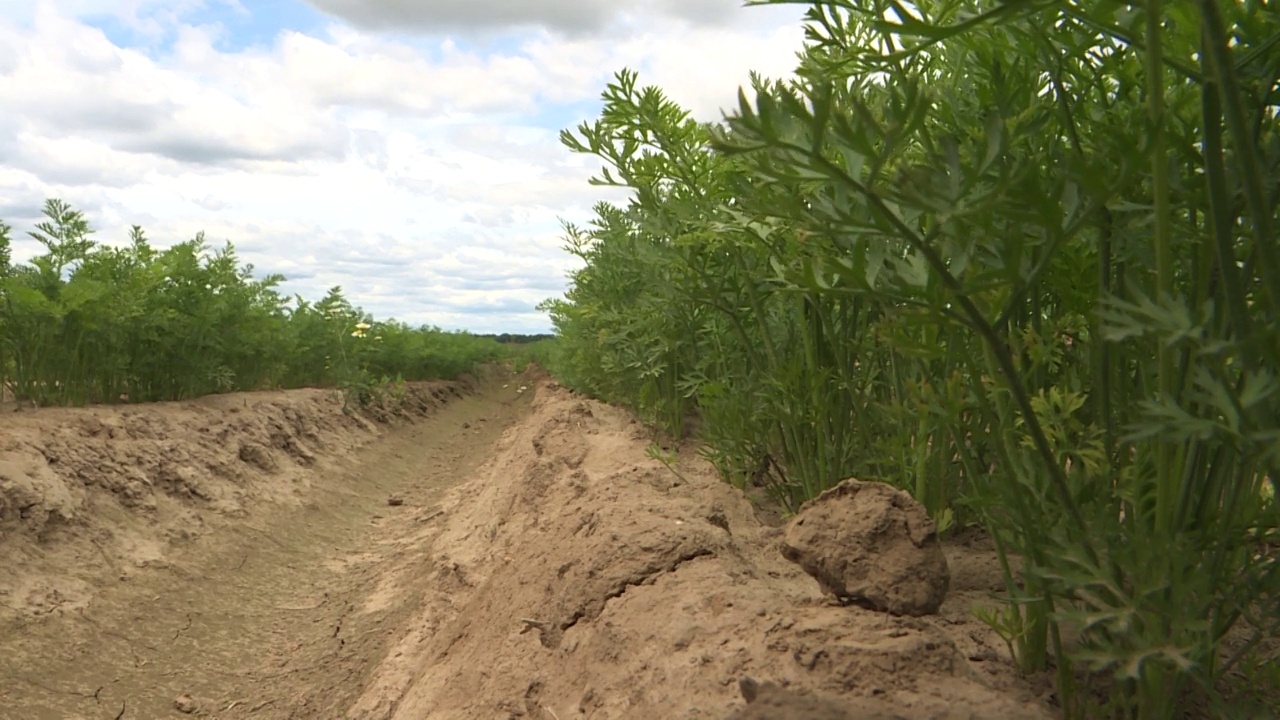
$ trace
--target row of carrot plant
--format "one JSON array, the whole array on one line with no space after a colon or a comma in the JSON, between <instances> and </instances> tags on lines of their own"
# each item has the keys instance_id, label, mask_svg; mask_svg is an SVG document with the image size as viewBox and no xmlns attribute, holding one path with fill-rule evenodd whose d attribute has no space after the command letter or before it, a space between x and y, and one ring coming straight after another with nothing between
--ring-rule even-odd
<instances>
[{"instance_id":1,"label":"row of carrot plant","mask_svg":"<svg viewBox=\"0 0 1280 720\"><path fill-rule=\"evenodd\" d=\"M60 200L49 200L44 207L45 219L30 234L45 250L28 263L14 264L11 257L12 228L0 222L0 386L20 401L43 405L74 405L97 402L174 400L227 391L311 386L342 388L352 401L367 401L395 380L451 379L483 363L511 355L494 339L376 319L351 304L336 286L317 302L280 293L281 275L256 278L252 266L241 262L232 245L211 249L203 236L162 249L154 248L136 225L126 245L119 247L97 243L84 215Z\"/></svg>"},{"instance_id":2,"label":"row of carrot plant","mask_svg":"<svg viewBox=\"0 0 1280 720\"><path fill-rule=\"evenodd\" d=\"M1053 672L1064 717L1175 718L1191 708L1213 717L1275 717L1280 711L1280 574L1275 487L1280 478L1280 130L1280 26L1275 7L1249 0L1131 3L1072 0L816 0L805 3L807 41L794 80L755 78L722 123L703 124L627 70L606 88L600 118L561 135L566 146L604 161L596 183L630 189L628 204L600 204L589 226L567 226L567 249L583 261L565 297L544 303L560 336L552 369L565 384L631 407L675 435L695 413L704 452L729 481L763 484L790 510L846 477L883 480L912 492L943 529L981 524L996 541L1008 585L1001 605L984 617L1005 636L1025 672Z\"/></svg>"}]
</instances>

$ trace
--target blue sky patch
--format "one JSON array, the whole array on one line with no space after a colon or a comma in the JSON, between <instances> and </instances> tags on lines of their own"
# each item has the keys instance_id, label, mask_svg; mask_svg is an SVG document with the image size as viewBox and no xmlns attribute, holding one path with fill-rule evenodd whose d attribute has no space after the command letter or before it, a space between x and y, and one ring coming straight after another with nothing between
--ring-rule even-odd
<instances>
[{"instance_id":1,"label":"blue sky patch","mask_svg":"<svg viewBox=\"0 0 1280 720\"><path fill-rule=\"evenodd\" d=\"M167 53L176 39L180 26L217 27L222 31L216 33L215 48L224 52L237 52L256 47L270 47L281 32L288 30L315 35L332 20L309 5L298 0L255 0L248 9L225 2L210 2L201 8L178 14L163 6L145 6L134 21L113 14L96 14L83 17L81 21L102 31L111 42L119 47L137 49L156 59Z\"/></svg>"}]
</instances>

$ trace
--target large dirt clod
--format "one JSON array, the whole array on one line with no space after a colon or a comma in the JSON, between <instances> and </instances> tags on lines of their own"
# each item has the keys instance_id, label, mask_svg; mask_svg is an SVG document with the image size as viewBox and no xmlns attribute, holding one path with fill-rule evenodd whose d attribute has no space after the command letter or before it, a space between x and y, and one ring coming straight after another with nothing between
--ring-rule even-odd
<instances>
[{"instance_id":1,"label":"large dirt clod","mask_svg":"<svg viewBox=\"0 0 1280 720\"><path fill-rule=\"evenodd\" d=\"M50 468L46 459L32 448L0 448L0 528L7 523L23 523L31 527L33 533L38 534L50 523L64 522L75 516L77 508L83 502L84 488L62 479Z\"/></svg>"},{"instance_id":2,"label":"large dirt clod","mask_svg":"<svg viewBox=\"0 0 1280 720\"><path fill-rule=\"evenodd\" d=\"M847 603L897 615L920 616L937 613L946 596L950 581L948 566L933 523L923 507L904 492L887 485L849 479L804 504L786 528L781 549L783 555L816 579L823 591Z\"/></svg>"}]
</instances>

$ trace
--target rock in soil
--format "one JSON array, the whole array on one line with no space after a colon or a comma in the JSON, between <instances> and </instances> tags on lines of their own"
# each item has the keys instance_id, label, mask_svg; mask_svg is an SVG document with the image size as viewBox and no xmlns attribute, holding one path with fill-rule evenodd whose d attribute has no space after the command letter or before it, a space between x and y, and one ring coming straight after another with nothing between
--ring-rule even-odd
<instances>
[{"instance_id":1,"label":"rock in soil","mask_svg":"<svg viewBox=\"0 0 1280 720\"><path fill-rule=\"evenodd\" d=\"M817 580L822 590L843 602L896 615L921 616L937 613L946 596L950 581L948 566L933 523L923 506L904 492L884 484L849 479L804 504L786 528L781 553Z\"/></svg>"}]
</instances>

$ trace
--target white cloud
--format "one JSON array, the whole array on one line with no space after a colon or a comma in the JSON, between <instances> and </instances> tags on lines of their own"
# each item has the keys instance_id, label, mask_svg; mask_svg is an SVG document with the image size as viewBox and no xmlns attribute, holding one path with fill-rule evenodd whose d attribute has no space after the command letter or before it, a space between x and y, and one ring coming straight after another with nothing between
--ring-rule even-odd
<instances>
[{"instance_id":1,"label":"white cloud","mask_svg":"<svg viewBox=\"0 0 1280 720\"><path fill-rule=\"evenodd\" d=\"M25 4L0 2L0 167L0 218L25 231L45 197L59 197L86 211L103 241L124 241L130 225L141 224L157 246L187 239L203 228L214 245L232 239L244 261L291 278L287 288L315 299L332 285L342 285L352 300L380 317L485 331L535 331L550 327L533 306L564 289L564 274L577 263L561 249L560 218L582 223L595 202L622 196L587 184L599 162L570 153L558 143L559 127L590 118L603 85L623 66L637 68L644 84L656 84L703 119L716 119L754 68L776 77L791 67L802 36L793 7L785 24L779 9L727 9L742 16L699 18L706 8L726 8L720 0L689 4L658 0L627 17L614 14L592 27L629 22L628 29L562 36L534 27L487 48L465 37L380 33L372 21L310 30L279 29L272 42L230 51L223 42L236 26L194 26L180 20L198 0L178 4L147 0ZM123 48L84 18L111 13L134 30L170 38L167 46ZM14 258L27 259L37 248L21 240ZM578 0L587 15L613 5ZM550 12L551 5L532 3L527 12Z\"/></svg>"},{"instance_id":2,"label":"white cloud","mask_svg":"<svg viewBox=\"0 0 1280 720\"><path fill-rule=\"evenodd\" d=\"M535 26L576 33L601 30L613 25L629 25L658 18L679 20L700 25L722 25L740 22L743 2L739 0L634 0L628 4L609 0L434 0L427 2L420 0L307 0L315 7L366 29L381 31L408 29L418 31L497 29Z\"/></svg>"}]
</instances>

